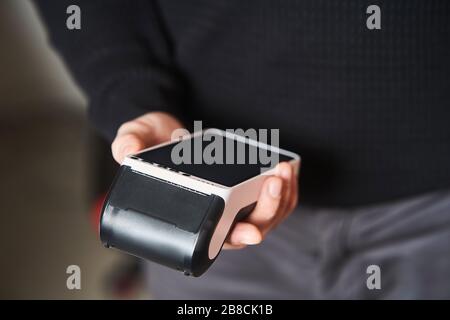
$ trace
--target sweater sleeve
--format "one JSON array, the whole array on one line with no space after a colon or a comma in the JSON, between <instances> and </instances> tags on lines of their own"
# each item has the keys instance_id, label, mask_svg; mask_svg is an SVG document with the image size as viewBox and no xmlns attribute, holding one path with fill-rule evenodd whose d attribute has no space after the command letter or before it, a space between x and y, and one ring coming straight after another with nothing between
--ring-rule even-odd
<instances>
[{"instance_id":1,"label":"sweater sleeve","mask_svg":"<svg viewBox=\"0 0 450 320\"><path fill-rule=\"evenodd\" d=\"M157 10L157 6L152 0L135 0L131 1L117 0L35 0L38 9L48 29L50 42L63 58L71 71L75 79L89 99L89 115L94 124L107 139L111 141L120 125L129 120L150 111L168 111L183 120L184 116L181 103L184 92L184 86L172 60L171 44ZM69 15L65 12L70 5L78 5L81 10L81 30L69 30L66 26L66 21Z\"/></svg>"}]
</instances>

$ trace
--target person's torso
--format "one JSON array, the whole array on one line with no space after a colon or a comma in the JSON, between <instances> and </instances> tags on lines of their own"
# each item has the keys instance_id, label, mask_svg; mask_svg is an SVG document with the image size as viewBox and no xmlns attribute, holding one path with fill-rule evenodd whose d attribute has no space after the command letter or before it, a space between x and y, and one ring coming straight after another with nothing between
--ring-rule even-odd
<instances>
[{"instance_id":1,"label":"person's torso","mask_svg":"<svg viewBox=\"0 0 450 320\"><path fill-rule=\"evenodd\" d=\"M450 185L450 41L450 3L445 0L409 0L379 1L381 29L369 30L367 25L369 1L342 0L224 1L159 1L160 13L173 46L174 57L178 67L189 84L190 105L197 119L205 120L205 125L226 128L280 128L281 147L289 148L301 155L303 162L301 182L304 201L323 205L353 205L381 201Z\"/></svg>"}]
</instances>

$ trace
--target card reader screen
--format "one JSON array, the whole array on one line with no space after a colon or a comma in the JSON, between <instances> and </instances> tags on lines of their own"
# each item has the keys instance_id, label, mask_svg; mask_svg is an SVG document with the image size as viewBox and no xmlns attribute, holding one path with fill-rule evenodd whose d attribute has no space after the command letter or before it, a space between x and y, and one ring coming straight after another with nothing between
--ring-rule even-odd
<instances>
[{"instance_id":1,"label":"card reader screen","mask_svg":"<svg viewBox=\"0 0 450 320\"><path fill-rule=\"evenodd\" d=\"M215 133L204 133L203 135L170 144L138 154L135 156L147 162L154 163L185 174L194 176L226 186L231 187L260 174L266 169L273 168L278 162L289 161L293 158L263 147L259 147L234 138Z\"/></svg>"}]
</instances>

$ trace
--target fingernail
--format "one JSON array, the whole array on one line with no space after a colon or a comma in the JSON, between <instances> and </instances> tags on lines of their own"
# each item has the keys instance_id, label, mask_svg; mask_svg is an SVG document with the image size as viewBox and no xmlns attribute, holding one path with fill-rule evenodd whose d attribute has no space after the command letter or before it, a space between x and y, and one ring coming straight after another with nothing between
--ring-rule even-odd
<instances>
[{"instance_id":1,"label":"fingernail","mask_svg":"<svg viewBox=\"0 0 450 320\"><path fill-rule=\"evenodd\" d=\"M122 153L125 157L126 156L132 153L133 152L133 148L131 146L127 146L127 145L123 147L122 148Z\"/></svg>"},{"instance_id":2,"label":"fingernail","mask_svg":"<svg viewBox=\"0 0 450 320\"><path fill-rule=\"evenodd\" d=\"M290 179L291 175L291 173L289 169L287 168L283 168L282 172L281 170L281 175L283 179Z\"/></svg>"},{"instance_id":3,"label":"fingernail","mask_svg":"<svg viewBox=\"0 0 450 320\"><path fill-rule=\"evenodd\" d=\"M242 244L247 245L255 245L260 243L259 239L255 238L248 234L242 234L239 242Z\"/></svg>"},{"instance_id":4,"label":"fingernail","mask_svg":"<svg viewBox=\"0 0 450 320\"><path fill-rule=\"evenodd\" d=\"M281 181L277 179L277 180L272 181L269 186L269 191L270 195L274 198L276 198L280 197L281 193L281 190L282 186Z\"/></svg>"}]
</instances>

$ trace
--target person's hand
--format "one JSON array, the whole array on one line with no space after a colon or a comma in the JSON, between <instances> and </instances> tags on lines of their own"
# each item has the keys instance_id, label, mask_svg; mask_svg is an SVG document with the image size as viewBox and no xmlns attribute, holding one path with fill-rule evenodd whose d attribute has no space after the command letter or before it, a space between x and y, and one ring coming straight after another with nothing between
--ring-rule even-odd
<instances>
[{"instance_id":1,"label":"person's hand","mask_svg":"<svg viewBox=\"0 0 450 320\"><path fill-rule=\"evenodd\" d=\"M255 208L245 220L237 223L231 232L223 248L226 249L239 249L249 245L259 244L264 239L266 235L289 215L297 205L298 197L298 186L297 177L294 169L288 162L281 162L276 168L276 174L267 178L264 182L260 195Z\"/></svg>"},{"instance_id":2,"label":"person's hand","mask_svg":"<svg viewBox=\"0 0 450 320\"><path fill-rule=\"evenodd\" d=\"M254 245L259 243L263 240L267 233L275 227L287 217L295 207L297 203L297 178L292 166L285 162L279 164L276 169L276 174L267 178L264 183L257 204L255 208L246 219L237 223L224 244L224 249L239 249L249 245ZM173 131L183 127L181 123L175 118L167 113L157 112L152 112L125 123L119 129L116 137L112 144L112 153L115 159L118 163L122 162L126 155L131 154L160 143L168 141L171 139Z\"/></svg>"},{"instance_id":3,"label":"person's hand","mask_svg":"<svg viewBox=\"0 0 450 320\"><path fill-rule=\"evenodd\" d=\"M173 131L177 129L183 128L182 124L174 117L169 114L161 112L151 112L132 120L121 125L113 142L111 148L114 159L120 164L127 155L135 153L141 150L170 140L172 136Z\"/></svg>"}]
</instances>

